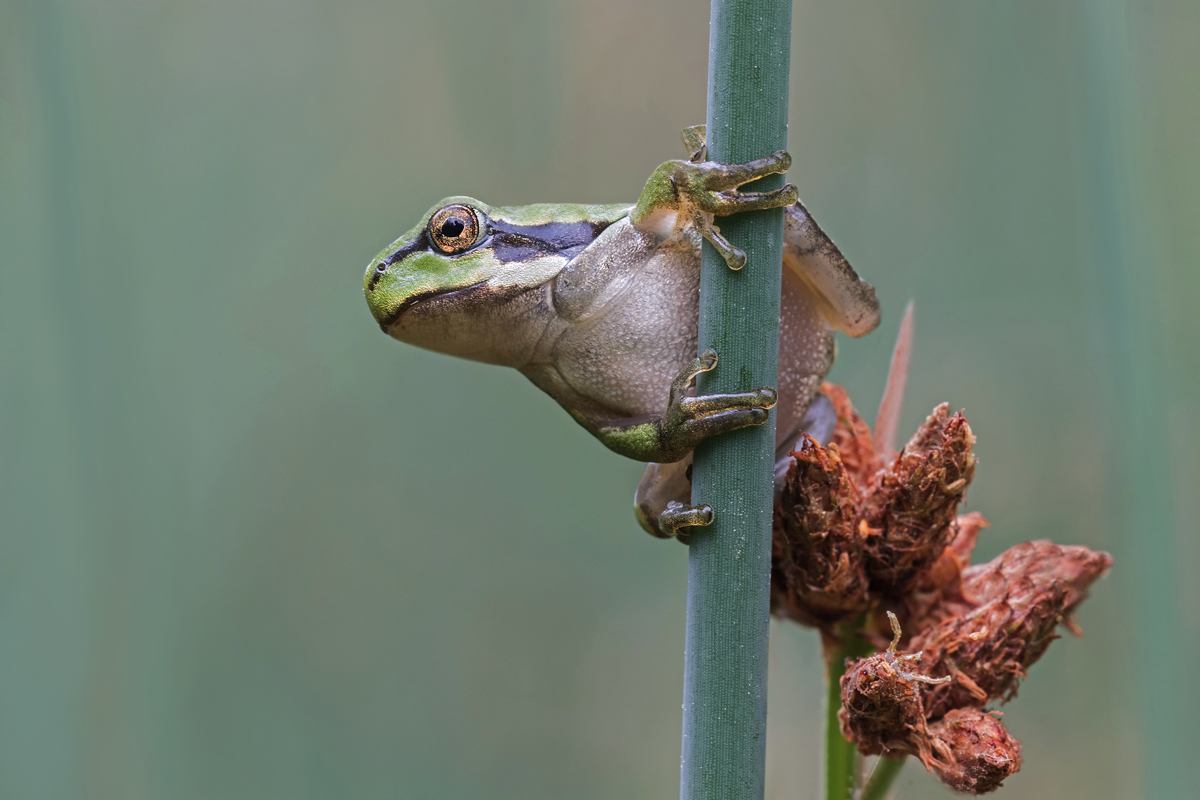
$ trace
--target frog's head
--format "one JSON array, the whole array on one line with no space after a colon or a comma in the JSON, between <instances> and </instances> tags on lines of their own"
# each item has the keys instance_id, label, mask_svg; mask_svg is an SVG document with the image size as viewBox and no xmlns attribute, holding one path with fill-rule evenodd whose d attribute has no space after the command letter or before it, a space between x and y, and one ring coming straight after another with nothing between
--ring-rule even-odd
<instances>
[{"instance_id":1,"label":"frog's head","mask_svg":"<svg viewBox=\"0 0 1200 800\"><path fill-rule=\"evenodd\" d=\"M469 197L450 197L435 205L414 228L382 251L368 266L364 280L365 295L374 317L384 331L398 339L441 352L498 363L514 363L516 341L523 335L533 336L538 320L530 318L530 308L514 299L554 278L574 255L594 239L614 215L599 224L592 212L596 207L552 205L494 208Z\"/></svg>"}]
</instances>

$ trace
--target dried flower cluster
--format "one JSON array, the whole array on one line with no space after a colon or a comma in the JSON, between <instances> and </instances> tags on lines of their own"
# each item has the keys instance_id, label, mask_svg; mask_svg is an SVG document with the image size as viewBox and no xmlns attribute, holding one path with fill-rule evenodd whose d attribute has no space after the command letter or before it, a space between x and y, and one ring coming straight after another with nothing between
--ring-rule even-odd
<instances>
[{"instance_id":1,"label":"dried flower cluster","mask_svg":"<svg viewBox=\"0 0 1200 800\"><path fill-rule=\"evenodd\" d=\"M843 389L826 383L822 389L832 401L840 419L832 440L826 448L807 436L788 473L774 522L772 601L774 612L807 624L826 628L867 611L875 597L902 598L923 579L957 533L956 511L975 472L974 436L962 414L950 415L945 403L934 410L892 462L886 465L875 451L870 431L853 409Z\"/></svg>"},{"instance_id":2,"label":"dried flower cluster","mask_svg":"<svg viewBox=\"0 0 1200 800\"><path fill-rule=\"evenodd\" d=\"M992 791L1021 766L1021 747L987 704L1012 698L1028 667L1044 654L1059 623L1078 633L1070 615L1113 561L1108 554L1041 541L1017 545L986 565L970 566L971 553L984 520L979 514L956 514L975 472L974 437L964 417L941 405L933 411L898 455L877 452L870 429L855 412L842 388L826 384L823 389L838 411L838 426L828 447L806 438L788 474L774 520L772 612L822 629L828 641L844 634L851 620L862 620L863 637L882 644L885 618L895 634L887 650L850 664L842 680L842 731L864 754L913 755L952 789L977 794ZM908 654L896 654L906 632Z\"/></svg>"}]
</instances>

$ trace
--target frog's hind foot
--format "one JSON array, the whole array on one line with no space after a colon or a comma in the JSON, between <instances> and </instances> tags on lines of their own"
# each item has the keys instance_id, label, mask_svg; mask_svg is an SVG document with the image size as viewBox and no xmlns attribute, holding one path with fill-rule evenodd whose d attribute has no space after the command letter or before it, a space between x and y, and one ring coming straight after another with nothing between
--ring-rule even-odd
<instances>
[{"instance_id":1,"label":"frog's hind foot","mask_svg":"<svg viewBox=\"0 0 1200 800\"><path fill-rule=\"evenodd\" d=\"M670 501L665 509L658 518L658 528L666 537L673 537L685 544L690 543L690 531L692 527L706 526L712 524L714 517L714 511L710 505L694 506L688 505L675 501Z\"/></svg>"},{"instance_id":2,"label":"frog's hind foot","mask_svg":"<svg viewBox=\"0 0 1200 800\"><path fill-rule=\"evenodd\" d=\"M654 537L675 538L685 544L689 542L689 528L712 522L712 509L707 506L696 507L685 504L691 493L692 449L703 439L721 432L764 423L777 398L775 390L767 387L751 392L687 396L693 380L699 373L715 369L718 359L715 350L707 349L680 371L670 387L668 410L657 423L661 457L649 464L638 486L634 504L636 517L641 527Z\"/></svg>"}]
</instances>

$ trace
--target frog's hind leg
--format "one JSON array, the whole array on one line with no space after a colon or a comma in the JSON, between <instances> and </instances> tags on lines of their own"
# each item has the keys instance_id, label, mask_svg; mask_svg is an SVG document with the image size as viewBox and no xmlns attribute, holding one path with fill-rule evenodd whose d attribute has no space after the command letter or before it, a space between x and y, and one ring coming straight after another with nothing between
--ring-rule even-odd
<instances>
[{"instance_id":1,"label":"frog's hind leg","mask_svg":"<svg viewBox=\"0 0 1200 800\"><path fill-rule=\"evenodd\" d=\"M823 444L829 440L836 425L836 414L828 400L818 393L820 383L833 365L836 355L835 330L854 336L865 335L878 325L880 312L873 287L861 280L837 247L821 229L800 202L785 209L785 216L779 361L779 401L777 409L776 489L778 493L790 461L788 453L797 447L800 432L804 431Z\"/></svg>"},{"instance_id":2,"label":"frog's hind leg","mask_svg":"<svg viewBox=\"0 0 1200 800\"><path fill-rule=\"evenodd\" d=\"M642 528L656 538L676 538L683 543L689 542L685 526L708 523L692 521L692 516L706 516L711 522L711 509L705 514L706 506L690 507L691 489L692 455L680 461L666 464L648 463L635 495L635 515ZM790 452L799 447L802 431L823 444L831 438L837 421L836 412L831 402L823 395L817 394L798 426L777 438L776 459L774 471L775 496L777 500L781 490L783 479L792 460ZM669 510L676 512L662 517Z\"/></svg>"},{"instance_id":3,"label":"frog's hind leg","mask_svg":"<svg viewBox=\"0 0 1200 800\"><path fill-rule=\"evenodd\" d=\"M638 485L635 495L635 514L641 527L654 537L661 538L671 538L676 535L661 528L658 521L670 502L689 503L691 491L692 456L690 454L682 460L672 463L649 463Z\"/></svg>"},{"instance_id":4,"label":"frog's hind leg","mask_svg":"<svg viewBox=\"0 0 1200 800\"><path fill-rule=\"evenodd\" d=\"M872 331L880 322L880 307L873 287L861 279L840 250L818 224L800 201L785 208L783 265L786 273L800 280L819 298L821 313L832 328L854 337L860 337Z\"/></svg>"}]
</instances>

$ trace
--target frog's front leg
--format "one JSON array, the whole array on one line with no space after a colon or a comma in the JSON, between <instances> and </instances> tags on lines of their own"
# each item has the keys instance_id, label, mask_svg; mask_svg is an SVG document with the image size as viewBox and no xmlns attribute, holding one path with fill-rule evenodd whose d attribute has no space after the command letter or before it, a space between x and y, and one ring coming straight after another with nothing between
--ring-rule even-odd
<instances>
[{"instance_id":1,"label":"frog's front leg","mask_svg":"<svg viewBox=\"0 0 1200 800\"><path fill-rule=\"evenodd\" d=\"M695 375L715 368L718 361L716 351L709 349L685 367L672 382L667 410L660 416L641 423L629 424L599 422L584 412L567 409L576 419L612 450L638 460L662 463L676 462L686 457L704 438L745 427L764 424L777 401L777 392L768 386L752 391L694 396L688 396L687 392Z\"/></svg>"},{"instance_id":2,"label":"frog's front leg","mask_svg":"<svg viewBox=\"0 0 1200 800\"><path fill-rule=\"evenodd\" d=\"M743 164L728 165L710 161L669 161L658 167L649 179L637 204L630 214L630 221L637 230L668 238L681 226L690 222L718 251L732 270L745 265L746 255L722 237L712 218L742 212L790 206L798 201L798 189L791 184L769 192L742 192L739 186L769 175L787 172L792 158L783 150L769 156ZM702 150L697 150L693 157L701 157Z\"/></svg>"}]
</instances>

